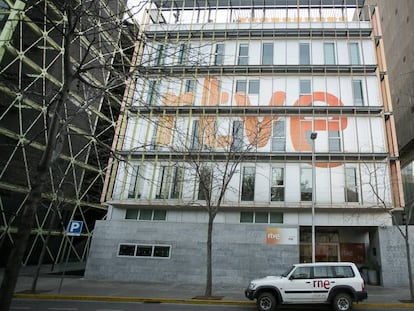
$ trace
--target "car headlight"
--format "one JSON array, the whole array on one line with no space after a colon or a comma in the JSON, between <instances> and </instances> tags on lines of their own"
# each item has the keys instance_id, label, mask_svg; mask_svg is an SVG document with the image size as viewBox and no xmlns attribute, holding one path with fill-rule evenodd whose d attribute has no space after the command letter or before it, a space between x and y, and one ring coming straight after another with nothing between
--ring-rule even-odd
<instances>
[{"instance_id":1,"label":"car headlight","mask_svg":"<svg viewBox=\"0 0 414 311\"><path fill-rule=\"evenodd\" d=\"M251 281L248 288L251 290L254 290L256 286L256 283L252 282Z\"/></svg>"}]
</instances>

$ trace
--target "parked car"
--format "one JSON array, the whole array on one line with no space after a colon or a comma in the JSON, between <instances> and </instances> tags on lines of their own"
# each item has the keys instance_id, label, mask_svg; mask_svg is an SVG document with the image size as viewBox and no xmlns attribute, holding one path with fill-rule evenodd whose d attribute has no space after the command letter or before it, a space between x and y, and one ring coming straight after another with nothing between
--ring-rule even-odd
<instances>
[{"instance_id":1,"label":"parked car","mask_svg":"<svg viewBox=\"0 0 414 311\"><path fill-rule=\"evenodd\" d=\"M287 304L331 304L335 311L348 311L352 310L353 302L357 302L367 299L368 295L365 289L365 284L355 264L347 262L324 262L322 263L314 263L296 264L289 268L285 273L280 276L269 276L251 281L248 287L245 291L245 295L248 299L252 300L256 299L256 303L258 311L275 311L278 305Z\"/></svg>"}]
</instances>

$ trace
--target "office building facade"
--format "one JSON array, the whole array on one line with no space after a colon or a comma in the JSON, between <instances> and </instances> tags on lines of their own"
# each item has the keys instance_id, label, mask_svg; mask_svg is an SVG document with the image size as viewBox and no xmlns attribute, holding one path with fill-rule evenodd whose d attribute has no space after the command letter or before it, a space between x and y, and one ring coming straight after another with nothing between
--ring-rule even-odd
<instances>
[{"instance_id":1,"label":"office building facade","mask_svg":"<svg viewBox=\"0 0 414 311\"><path fill-rule=\"evenodd\" d=\"M381 259L380 246L386 230L392 223L389 212L404 205L394 122L386 75L383 71L381 31L375 9L364 6L364 1L277 1L214 1L166 1L153 1L146 10L136 51L136 74L132 77L124 100L125 114L119 124L114 146L122 157L111 160L112 170L106 181L104 199L109 204L107 220L97 222L86 272L88 278L204 283L206 271L206 246L209 216L216 211L213 229L213 283L242 283L258 275L281 273L291 263L312 261L313 238L316 261L352 261L360 265L378 269Z\"/></svg>"}]
</instances>

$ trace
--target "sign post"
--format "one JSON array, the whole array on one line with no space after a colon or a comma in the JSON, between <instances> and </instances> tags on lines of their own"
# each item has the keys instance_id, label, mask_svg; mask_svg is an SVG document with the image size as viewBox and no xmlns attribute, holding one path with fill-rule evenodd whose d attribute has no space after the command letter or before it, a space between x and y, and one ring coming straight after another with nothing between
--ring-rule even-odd
<instances>
[{"instance_id":1,"label":"sign post","mask_svg":"<svg viewBox=\"0 0 414 311\"><path fill-rule=\"evenodd\" d=\"M69 247L63 271L58 290L59 295L60 294L63 282L64 277L68 262L71 248L73 244L73 237L76 236L80 236L82 231L83 225L83 221L81 221L71 220L68 225L66 232L67 236L70 236Z\"/></svg>"}]
</instances>

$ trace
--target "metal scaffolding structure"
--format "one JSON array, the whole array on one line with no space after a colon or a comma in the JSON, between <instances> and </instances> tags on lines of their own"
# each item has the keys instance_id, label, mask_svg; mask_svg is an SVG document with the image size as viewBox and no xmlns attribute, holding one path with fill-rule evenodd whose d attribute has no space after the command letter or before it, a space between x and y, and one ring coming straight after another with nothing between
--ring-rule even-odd
<instances>
[{"instance_id":1,"label":"metal scaffolding structure","mask_svg":"<svg viewBox=\"0 0 414 311\"><path fill-rule=\"evenodd\" d=\"M68 99L60 116L60 130L58 134L53 164L49 170L48 182L44 186L41 203L37 208L36 217L24 263L29 264L37 263L43 245L48 240L44 262L59 263L70 246L75 261L85 261L95 221L106 216L106 206L99 202L112 141L122 103L125 79L128 74L135 41L137 24L125 22L125 1L52 1L48 0L32 1L6 0L0 2L0 206L0 253L7 254L13 245L19 219L31 190L37 165L46 147L52 109L58 98L70 70L74 81L70 86ZM69 221L75 219L84 221L84 230L75 245L69 245L65 231ZM6 257L2 255L0 265L5 263ZM70 53L65 53L65 46L70 46ZM65 41L69 38L71 32L71 42L67 45Z\"/></svg>"}]
</instances>

